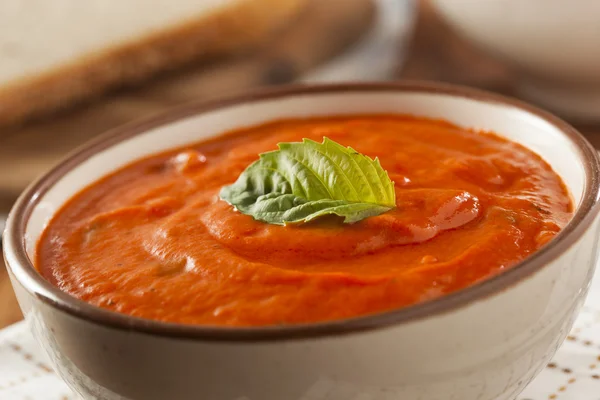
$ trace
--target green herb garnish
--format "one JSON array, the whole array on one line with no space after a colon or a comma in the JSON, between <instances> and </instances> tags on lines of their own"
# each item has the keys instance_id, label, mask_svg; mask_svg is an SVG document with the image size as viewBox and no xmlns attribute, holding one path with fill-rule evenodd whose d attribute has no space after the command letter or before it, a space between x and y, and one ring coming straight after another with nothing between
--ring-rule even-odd
<instances>
[{"instance_id":1,"label":"green herb garnish","mask_svg":"<svg viewBox=\"0 0 600 400\"><path fill-rule=\"evenodd\" d=\"M368 217L381 214L395 207L395 196L394 185L377 158L372 159L325 137L322 144L305 138L301 143L279 143L279 150L261 154L259 159L248 167L233 184L222 188L219 196L242 213L268 223L282 225L307 222L326 215L336 215L344 218L344 223L353 223Z\"/></svg>"}]
</instances>

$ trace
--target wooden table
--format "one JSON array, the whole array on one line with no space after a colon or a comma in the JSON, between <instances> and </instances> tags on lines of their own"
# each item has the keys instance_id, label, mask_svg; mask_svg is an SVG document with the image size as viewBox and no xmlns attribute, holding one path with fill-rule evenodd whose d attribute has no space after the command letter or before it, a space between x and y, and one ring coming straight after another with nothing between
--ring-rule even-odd
<instances>
[{"instance_id":1,"label":"wooden table","mask_svg":"<svg viewBox=\"0 0 600 400\"><path fill-rule=\"evenodd\" d=\"M144 115L163 109L167 106L181 102L190 96L209 98L219 94L229 94L242 91L261 83L246 72L256 70L261 66L252 60L241 60L226 67L214 66L193 69L176 76L168 76L142 88L125 90L104 99L48 119L0 133L0 212L9 208L25 185L73 148L87 140L90 136ZM514 74L504 65L482 54L457 36L441 21L429 5L425 1L422 5L413 46L406 64L398 74L399 78L438 80L474 86L514 96ZM12 291L4 266L0 263L0 328L17 321L22 318ZM600 147L600 127L585 126L580 128L596 147ZM304 39L311 32L305 31L297 34L298 46L308 43ZM267 49L271 56L288 49ZM276 72L272 78L276 81L279 77ZM233 88L230 82L237 82Z\"/></svg>"}]
</instances>

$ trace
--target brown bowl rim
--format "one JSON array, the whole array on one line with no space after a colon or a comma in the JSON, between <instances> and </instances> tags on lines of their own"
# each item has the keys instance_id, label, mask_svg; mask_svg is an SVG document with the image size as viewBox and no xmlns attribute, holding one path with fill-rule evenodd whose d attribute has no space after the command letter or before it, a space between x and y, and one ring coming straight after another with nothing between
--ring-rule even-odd
<instances>
[{"instance_id":1,"label":"brown bowl rim","mask_svg":"<svg viewBox=\"0 0 600 400\"><path fill-rule=\"evenodd\" d=\"M122 330L172 338L209 341L249 342L313 338L340 335L383 328L414 321L452 311L502 291L537 272L565 251L582 236L599 212L600 160L592 145L573 127L554 115L518 100L476 89L449 84L423 81L401 81L380 83L352 83L307 85L297 84L256 91L241 95L209 102L195 101L171 109L163 113L126 124L97 137L82 146L29 186L18 199L9 215L3 241L8 270L19 268L27 275L27 282L18 281L21 285L43 303L89 322ZM298 95L310 95L345 92L391 92L434 93L459 97L516 108L539 117L557 128L574 144L584 164L586 179L582 201L572 219L550 244L501 274L451 294L426 302L380 313L346 319L305 324L259 327L226 327L177 324L139 318L100 308L77 299L61 291L42 277L36 270L27 254L24 235L27 223L32 211L44 194L69 171L93 155L150 129L172 123L183 118L239 104ZM13 251L17 266L11 265L6 254Z\"/></svg>"}]
</instances>

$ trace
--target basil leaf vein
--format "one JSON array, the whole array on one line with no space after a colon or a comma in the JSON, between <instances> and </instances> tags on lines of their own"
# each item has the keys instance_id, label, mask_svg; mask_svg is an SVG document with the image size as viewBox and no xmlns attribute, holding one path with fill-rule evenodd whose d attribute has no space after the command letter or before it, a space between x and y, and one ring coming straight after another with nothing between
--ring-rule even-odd
<instances>
[{"instance_id":1,"label":"basil leaf vein","mask_svg":"<svg viewBox=\"0 0 600 400\"><path fill-rule=\"evenodd\" d=\"M307 222L324 215L336 215L344 218L344 223L353 223L368 217L379 215L395 207L395 192L393 183L377 158L373 159L361 154L349 147L345 147L325 137L322 144L308 139L295 143L280 143L277 150L261 154L259 159L248 167L233 184L223 187L220 192L220 198L232 205L239 211L258 220L273 224L283 225Z\"/></svg>"}]
</instances>

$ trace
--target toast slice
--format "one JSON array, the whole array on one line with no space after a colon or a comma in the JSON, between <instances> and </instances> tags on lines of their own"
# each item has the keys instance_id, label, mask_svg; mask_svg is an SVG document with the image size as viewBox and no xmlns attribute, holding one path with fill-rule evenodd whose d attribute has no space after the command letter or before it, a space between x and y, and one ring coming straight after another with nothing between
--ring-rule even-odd
<instances>
[{"instance_id":1,"label":"toast slice","mask_svg":"<svg viewBox=\"0 0 600 400\"><path fill-rule=\"evenodd\" d=\"M154 0L150 2L139 0L108 1L102 0L54 0L50 1L28 0L6 0L0 3L0 125L14 124L30 117L47 113L99 94L116 86L139 82L162 71L174 69L190 62L248 50L264 42L300 12L307 0Z\"/></svg>"}]
</instances>

